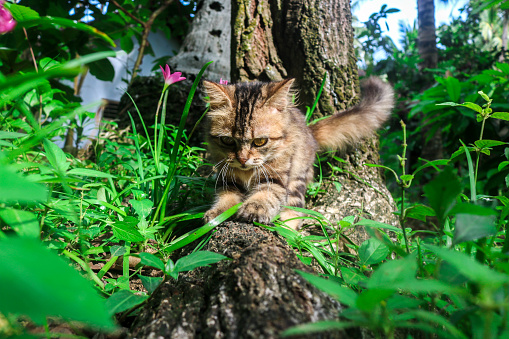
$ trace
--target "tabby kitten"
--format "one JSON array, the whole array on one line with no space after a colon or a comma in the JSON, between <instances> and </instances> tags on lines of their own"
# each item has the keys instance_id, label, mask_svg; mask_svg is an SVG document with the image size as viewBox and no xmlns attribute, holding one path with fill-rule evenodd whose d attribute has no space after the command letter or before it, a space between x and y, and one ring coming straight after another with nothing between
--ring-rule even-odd
<instances>
[{"instance_id":1,"label":"tabby kitten","mask_svg":"<svg viewBox=\"0 0 509 339\"><path fill-rule=\"evenodd\" d=\"M292 105L291 96L291 89L294 79L267 83L255 82L224 85L204 80L204 86L209 98L210 110L207 116L207 139L211 160L217 163L219 186L214 206L205 213L204 219L208 222L229 208L243 201L236 215L237 219L249 222L269 223L280 211L282 221L299 216L298 212L288 209L281 210L283 206L304 207L307 184L313 180L313 165L317 149L343 149L348 145L370 135L386 121L393 106L394 95L391 87L373 76L362 83L363 97L358 105L346 111L337 113L310 126L306 125L305 118L301 111ZM300 220L291 220L286 224L295 229L300 226Z\"/></svg>"}]
</instances>

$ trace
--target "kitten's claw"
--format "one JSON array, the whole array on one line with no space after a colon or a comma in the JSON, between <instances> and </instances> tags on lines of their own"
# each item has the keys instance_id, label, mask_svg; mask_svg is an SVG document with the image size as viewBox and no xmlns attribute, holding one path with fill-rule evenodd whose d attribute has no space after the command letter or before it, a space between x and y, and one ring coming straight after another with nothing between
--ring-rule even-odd
<instances>
[{"instance_id":1,"label":"kitten's claw","mask_svg":"<svg viewBox=\"0 0 509 339\"><path fill-rule=\"evenodd\" d=\"M237 212L237 219L248 222L257 222L261 223L266 224L270 223L274 213L272 213L268 210L267 206L262 203L256 202L247 202L242 205Z\"/></svg>"},{"instance_id":2,"label":"kitten's claw","mask_svg":"<svg viewBox=\"0 0 509 339\"><path fill-rule=\"evenodd\" d=\"M210 209L204 214L203 218L206 224L212 220L222 213L223 212L218 209Z\"/></svg>"}]
</instances>

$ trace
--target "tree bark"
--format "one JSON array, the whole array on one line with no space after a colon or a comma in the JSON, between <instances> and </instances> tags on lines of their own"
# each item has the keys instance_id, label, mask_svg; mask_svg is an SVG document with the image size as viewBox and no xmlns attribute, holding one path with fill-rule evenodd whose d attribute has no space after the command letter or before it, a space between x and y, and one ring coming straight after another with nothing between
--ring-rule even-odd
<instances>
[{"instance_id":1,"label":"tree bark","mask_svg":"<svg viewBox=\"0 0 509 339\"><path fill-rule=\"evenodd\" d=\"M188 34L182 45L178 54L170 59L169 63L172 68L187 74L197 75L204 64L210 61L215 61L206 69L205 78L218 82L221 78L230 79L231 32L231 0L202 0L197 3L198 9Z\"/></svg>"},{"instance_id":2,"label":"tree bark","mask_svg":"<svg viewBox=\"0 0 509 339\"><path fill-rule=\"evenodd\" d=\"M254 80L280 80L287 77L297 78L300 105L311 107L318 93L324 74L328 77L313 118L327 116L351 106L358 101L359 92L357 66L353 46L353 34L349 1L341 0L303 0L271 1L268 7L260 0L237 0L233 5L234 30L233 43L233 80L239 81ZM341 173L335 173L335 179L342 188L340 193L330 179L324 182L325 193L320 194L311 201L308 207L322 212L332 223L350 215L361 216L395 225L398 221L393 214L394 204L392 197L385 187L381 171L363 165L367 163L379 163L377 138L353 146L347 154L337 154L347 162L331 162ZM358 242L367 239L363 229L357 229L354 237Z\"/></svg>"},{"instance_id":3,"label":"tree bark","mask_svg":"<svg viewBox=\"0 0 509 339\"><path fill-rule=\"evenodd\" d=\"M280 333L287 328L304 323L337 318L342 306L323 293L317 290L296 273L295 269L309 271L309 267L302 264L296 257L292 249L277 235L256 226L241 223L229 222L219 226L206 246L206 250L224 254L232 259L209 267L197 269L180 276L178 281L167 281L156 290L146 307L141 311L131 329L131 338L241 338L245 339L278 338ZM326 333L313 338L346 338L361 337L356 329L346 332Z\"/></svg>"},{"instance_id":4,"label":"tree bark","mask_svg":"<svg viewBox=\"0 0 509 339\"><path fill-rule=\"evenodd\" d=\"M417 0L418 14L418 45L419 55L422 60L419 66L421 70L428 68L432 69L437 68L438 58L438 52L436 44L435 10L434 0ZM421 154L422 159L433 160L443 158L443 143L441 135L442 131L440 127L435 130L433 135L427 142L427 137L432 129L430 126L425 126L422 130L421 136L424 142ZM432 83L432 77L426 77L429 87ZM428 120L428 117L424 117L424 121Z\"/></svg>"},{"instance_id":5,"label":"tree bark","mask_svg":"<svg viewBox=\"0 0 509 339\"><path fill-rule=\"evenodd\" d=\"M419 54L422 60L420 65L421 69L428 68L437 68L438 54L436 43L435 16L435 11L434 0L417 0L418 14L418 46Z\"/></svg>"}]
</instances>

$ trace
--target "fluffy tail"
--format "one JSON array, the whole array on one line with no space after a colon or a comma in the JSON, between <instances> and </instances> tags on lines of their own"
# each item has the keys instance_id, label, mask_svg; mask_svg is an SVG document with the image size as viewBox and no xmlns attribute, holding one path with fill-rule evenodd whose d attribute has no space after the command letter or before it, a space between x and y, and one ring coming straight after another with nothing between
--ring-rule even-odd
<instances>
[{"instance_id":1,"label":"fluffy tail","mask_svg":"<svg viewBox=\"0 0 509 339\"><path fill-rule=\"evenodd\" d=\"M341 150L365 137L369 136L380 127L389 118L390 113L394 106L394 93L392 87L378 78L374 77L370 77L361 83L361 90L362 97L360 103L351 109L337 113L310 126L314 137L322 149L328 149Z\"/></svg>"}]
</instances>

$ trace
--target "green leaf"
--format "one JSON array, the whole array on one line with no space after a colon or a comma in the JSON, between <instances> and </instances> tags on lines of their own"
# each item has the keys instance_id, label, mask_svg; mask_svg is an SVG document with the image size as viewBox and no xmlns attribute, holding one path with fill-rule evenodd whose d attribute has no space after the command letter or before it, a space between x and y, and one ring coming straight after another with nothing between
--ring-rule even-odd
<instances>
[{"instance_id":1,"label":"green leaf","mask_svg":"<svg viewBox=\"0 0 509 339\"><path fill-rule=\"evenodd\" d=\"M0 131L0 139L15 139L28 136L24 133L12 132L4 131Z\"/></svg>"},{"instance_id":2,"label":"green leaf","mask_svg":"<svg viewBox=\"0 0 509 339\"><path fill-rule=\"evenodd\" d=\"M46 157L54 169L63 174L67 170L70 165L70 162L68 162L65 154L62 149L52 142L44 138L43 143Z\"/></svg>"},{"instance_id":3,"label":"green leaf","mask_svg":"<svg viewBox=\"0 0 509 339\"><path fill-rule=\"evenodd\" d=\"M208 251L197 251L199 252L194 252L181 258L176 262L174 270L177 272L181 272L188 271L192 270L198 267L207 266L210 264L216 263L220 261L229 258L221 254Z\"/></svg>"},{"instance_id":4,"label":"green leaf","mask_svg":"<svg viewBox=\"0 0 509 339\"><path fill-rule=\"evenodd\" d=\"M100 297L89 281L83 277L58 255L52 252L33 239L12 237L0 241L0 285L4 291L0 296L0 313L26 315L39 324L46 323L46 317L50 316L61 317L66 320L83 322L91 326L111 330L116 328L105 306L104 300Z\"/></svg>"},{"instance_id":5,"label":"green leaf","mask_svg":"<svg viewBox=\"0 0 509 339\"><path fill-rule=\"evenodd\" d=\"M450 264L461 274L470 280L483 285L495 287L509 282L509 276L491 269L487 266L483 265L473 258L464 253L450 250L426 244L422 244L423 247L434 253L440 258L446 261Z\"/></svg>"},{"instance_id":6,"label":"green leaf","mask_svg":"<svg viewBox=\"0 0 509 339\"><path fill-rule=\"evenodd\" d=\"M474 144L480 149L503 145L507 144L507 143L495 140L476 140Z\"/></svg>"},{"instance_id":7,"label":"green leaf","mask_svg":"<svg viewBox=\"0 0 509 339\"><path fill-rule=\"evenodd\" d=\"M93 62L88 65L89 66L90 74L94 76L98 79L104 81L112 81L115 75L115 70L111 63L108 59L102 59L97 61Z\"/></svg>"},{"instance_id":8,"label":"green leaf","mask_svg":"<svg viewBox=\"0 0 509 339\"><path fill-rule=\"evenodd\" d=\"M409 181L414 179L414 175L402 175L401 174L400 179L404 181Z\"/></svg>"},{"instance_id":9,"label":"green leaf","mask_svg":"<svg viewBox=\"0 0 509 339\"><path fill-rule=\"evenodd\" d=\"M239 203L221 214L203 226L193 231L188 232L185 234L172 241L169 245L164 248L165 251L169 253L188 244L201 237L232 216L238 209L241 205L243 204Z\"/></svg>"},{"instance_id":10,"label":"green leaf","mask_svg":"<svg viewBox=\"0 0 509 339\"><path fill-rule=\"evenodd\" d=\"M330 295L343 304L351 307L355 306L356 301L357 297L357 293L349 288L341 286L340 284L330 279L325 279L300 270L296 270L296 272L313 285L324 292Z\"/></svg>"},{"instance_id":11,"label":"green leaf","mask_svg":"<svg viewBox=\"0 0 509 339\"><path fill-rule=\"evenodd\" d=\"M106 301L106 305L111 315L125 311L130 309L140 304L146 300L150 296L134 295L131 291L125 290L120 290L109 297Z\"/></svg>"},{"instance_id":12,"label":"green leaf","mask_svg":"<svg viewBox=\"0 0 509 339\"><path fill-rule=\"evenodd\" d=\"M121 256L128 252L127 251L125 246L111 246L109 250L109 253L110 251L112 257L115 256Z\"/></svg>"},{"instance_id":13,"label":"green leaf","mask_svg":"<svg viewBox=\"0 0 509 339\"><path fill-rule=\"evenodd\" d=\"M140 263L143 265L154 267L159 269L163 271L165 267L165 266L162 260L153 254L145 252L143 252L139 254L140 259L141 259Z\"/></svg>"},{"instance_id":14,"label":"green leaf","mask_svg":"<svg viewBox=\"0 0 509 339\"><path fill-rule=\"evenodd\" d=\"M40 236L40 232L39 221L36 216L32 213L28 211L24 211L15 209L6 209L1 211L0 212L0 218L14 230L19 236L33 238L38 239Z\"/></svg>"},{"instance_id":15,"label":"green leaf","mask_svg":"<svg viewBox=\"0 0 509 339\"><path fill-rule=\"evenodd\" d=\"M412 254L402 259L388 261L381 264L375 271L367 281L366 285L369 289L390 290L395 290L398 283L411 282L415 281L417 266L416 256Z\"/></svg>"},{"instance_id":16,"label":"green leaf","mask_svg":"<svg viewBox=\"0 0 509 339\"><path fill-rule=\"evenodd\" d=\"M365 276L361 273L361 271L355 268L340 267L341 275L346 284L353 285L357 286L359 282L365 280Z\"/></svg>"},{"instance_id":17,"label":"green leaf","mask_svg":"<svg viewBox=\"0 0 509 339\"><path fill-rule=\"evenodd\" d=\"M459 80L457 78L450 76L445 79L445 85L450 99L454 102L456 102L460 99L461 87Z\"/></svg>"},{"instance_id":18,"label":"green leaf","mask_svg":"<svg viewBox=\"0 0 509 339\"><path fill-rule=\"evenodd\" d=\"M153 201L152 201L148 199L143 199L139 201L134 199L129 200L129 202L132 206L135 211L140 217L144 219L145 218L151 213L153 206Z\"/></svg>"},{"instance_id":19,"label":"green leaf","mask_svg":"<svg viewBox=\"0 0 509 339\"><path fill-rule=\"evenodd\" d=\"M359 248L358 252L361 263L365 265L370 265L379 263L385 259L389 253L389 248L376 238L370 238L363 242Z\"/></svg>"},{"instance_id":20,"label":"green leaf","mask_svg":"<svg viewBox=\"0 0 509 339\"><path fill-rule=\"evenodd\" d=\"M442 223L454 205L457 197L462 191L461 184L456 174L453 173L452 168L446 167L438 176L429 183L424 186L424 192L429 201L431 207L432 207L441 223Z\"/></svg>"},{"instance_id":21,"label":"green leaf","mask_svg":"<svg viewBox=\"0 0 509 339\"><path fill-rule=\"evenodd\" d=\"M6 166L0 166L0 189L0 203L5 203L9 204L17 202L46 202L48 198L48 191L46 187L42 185L34 183L19 175Z\"/></svg>"},{"instance_id":22,"label":"green leaf","mask_svg":"<svg viewBox=\"0 0 509 339\"><path fill-rule=\"evenodd\" d=\"M55 29L59 29L63 27L70 28L82 31L100 38L111 46L116 48L116 45L112 39L106 34L100 31L92 26L73 20L63 18L55 17L48 17L28 18L17 22L19 25L26 28L29 28L37 26L39 29L48 28Z\"/></svg>"},{"instance_id":23,"label":"green leaf","mask_svg":"<svg viewBox=\"0 0 509 339\"><path fill-rule=\"evenodd\" d=\"M152 294L159 285L163 282L164 278L160 277L150 277L139 275L138 276L142 282L143 285L150 295L151 294Z\"/></svg>"},{"instance_id":24,"label":"green leaf","mask_svg":"<svg viewBox=\"0 0 509 339\"><path fill-rule=\"evenodd\" d=\"M481 206L469 203L461 203L456 205L451 209L450 213L451 215L458 214L478 215L481 216L493 216L497 214L495 210Z\"/></svg>"},{"instance_id":25,"label":"green leaf","mask_svg":"<svg viewBox=\"0 0 509 339\"><path fill-rule=\"evenodd\" d=\"M367 219L363 219L354 224L356 225L354 226L364 226L374 228L388 229L397 233L401 233L402 231L401 229L391 225L376 221Z\"/></svg>"},{"instance_id":26,"label":"green leaf","mask_svg":"<svg viewBox=\"0 0 509 339\"><path fill-rule=\"evenodd\" d=\"M509 121L509 113L507 112L496 112L490 115L491 118L501 119L502 120Z\"/></svg>"},{"instance_id":27,"label":"green leaf","mask_svg":"<svg viewBox=\"0 0 509 339\"><path fill-rule=\"evenodd\" d=\"M117 177L108 173L104 173L99 171L86 168L74 168L66 172L66 174L71 175L83 176L88 177L109 178L115 178Z\"/></svg>"},{"instance_id":28,"label":"green leaf","mask_svg":"<svg viewBox=\"0 0 509 339\"><path fill-rule=\"evenodd\" d=\"M354 322L326 321L317 321L319 322L309 323L292 327L280 333L280 336L284 337L300 335L306 335L314 333L329 331L338 331L343 330L347 328L357 326Z\"/></svg>"},{"instance_id":29,"label":"green leaf","mask_svg":"<svg viewBox=\"0 0 509 339\"><path fill-rule=\"evenodd\" d=\"M433 209L427 206L420 204L407 208L405 212L405 216L408 218L412 218L420 220L424 222L426 222L426 217L430 216L434 216L436 215Z\"/></svg>"},{"instance_id":30,"label":"green leaf","mask_svg":"<svg viewBox=\"0 0 509 339\"><path fill-rule=\"evenodd\" d=\"M385 300L390 297L395 293L395 289L369 289L363 291L358 297L356 301L356 307L361 310L365 312L371 312Z\"/></svg>"},{"instance_id":31,"label":"green leaf","mask_svg":"<svg viewBox=\"0 0 509 339\"><path fill-rule=\"evenodd\" d=\"M29 20L40 18L39 14L35 11L28 7L16 4L10 4L10 2L7 6L13 17L15 21L19 23L24 21Z\"/></svg>"},{"instance_id":32,"label":"green leaf","mask_svg":"<svg viewBox=\"0 0 509 339\"><path fill-rule=\"evenodd\" d=\"M491 99L482 91L478 91L478 93L485 101L489 101Z\"/></svg>"},{"instance_id":33,"label":"green leaf","mask_svg":"<svg viewBox=\"0 0 509 339\"><path fill-rule=\"evenodd\" d=\"M133 49L134 48L134 44L132 39L132 35L130 34L126 34L128 35L123 35L120 39L120 45L121 49L125 51L126 53L130 53Z\"/></svg>"},{"instance_id":34,"label":"green leaf","mask_svg":"<svg viewBox=\"0 0 509 339\"><path fill-rule=\"evenodd\" d=\"M495 226L495 221L493 216L481 215L474 215L470 214L457 214L456 220L453 244L457 244L466 241L476 240L482 238L496 234L497 230Z\"/></svg>"},{"instance_id":35,"label":"green leaf","mask_svg":"<svg viewBox=\"0 0 509 339\"><path fill-rule=\"evenodd\" d=\"M482 107L474 103L470 102L466 102L462 104L460 104L453 102L444 102L446 103L435 104L438 106L449 106L458 107L456 106L464 107L468 108L478 113L481 113L482 111Z\"/></svg>"},{"instance_id":36,"label":"green leaf","mask_svg":"<svg viewBox=\"0 0 509 339\"><path fill-rule=\"evenodd\" d=\"M112 229L114 236L121 240L127 241L136 242L144 241L145 239L139 232L139 231L130 224L123 221L118 221L112 224Z\"/></svg>"}]
</instances>

